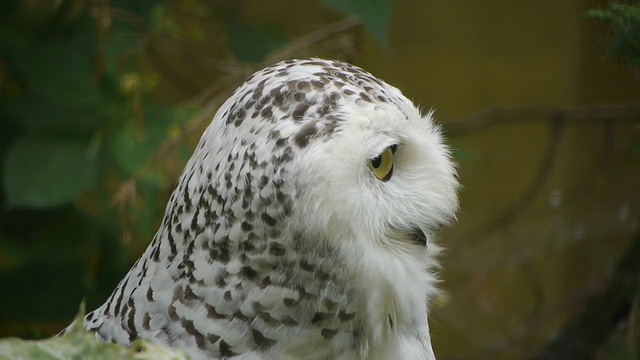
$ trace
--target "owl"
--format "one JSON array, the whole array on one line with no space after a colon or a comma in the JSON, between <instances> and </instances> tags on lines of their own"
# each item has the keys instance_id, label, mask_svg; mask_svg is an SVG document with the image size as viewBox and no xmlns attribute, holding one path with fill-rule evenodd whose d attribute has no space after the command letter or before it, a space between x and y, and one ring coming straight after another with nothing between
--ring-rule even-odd
<instances>
[{"instance_id":1,"label":"owl","mask_svg":"<svg viewBox=\"0 0 640 360\"><path fill-rule=\"evenodd\" d=\"M429 299L436 293L437 244L433 240L439 228L453 219L458 206L457 195L458 181L449 151L430 113L424 115L398 89L348 63L313 58L283 61L255 73L220 107L190 158L168 203L161 225L147 249L103 305L86 316L83 325L100 339L126 345L139 338L188 352L192 359L434 359L427 319Z\"/></svg>"}]
</instances>

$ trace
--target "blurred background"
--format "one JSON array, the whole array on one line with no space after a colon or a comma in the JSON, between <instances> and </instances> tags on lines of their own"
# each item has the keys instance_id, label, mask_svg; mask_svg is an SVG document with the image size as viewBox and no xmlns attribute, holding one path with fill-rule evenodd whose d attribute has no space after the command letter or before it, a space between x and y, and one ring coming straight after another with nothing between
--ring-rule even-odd
<instances>
[{"instance_id":1,"label":"blurred background","mask_svg":"<svg viewBox=\"0 0 640 360\"><path fill-rule=\"evenodd\" d=\"M426 111L434 108L452 146L463 186L458 223L442 232L441 243L448 249L442 258L442 295L433 301L430 319L434 349L439 359L640 359L640 3L581 0L540 0L536 1L282 0L7 0L0 3L0 337L42 338L55 334L71 321L84 298L90 310L102 303L150 241L161 220L167 200L188 157L220 103L254 71L282 59L313 56L342 59L362 67L399 88Z\"/></svg>"}]
</instances>

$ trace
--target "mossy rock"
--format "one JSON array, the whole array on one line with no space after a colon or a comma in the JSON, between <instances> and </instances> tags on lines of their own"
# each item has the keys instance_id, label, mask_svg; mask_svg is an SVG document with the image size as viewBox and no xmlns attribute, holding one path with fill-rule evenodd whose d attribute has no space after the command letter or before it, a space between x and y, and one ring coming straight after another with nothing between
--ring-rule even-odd
<instances>
[{"instance_id":1,"label":"mossy rock","mask_svg":"<svg viewBox=\"0 0 640 360\"><path fill-rule=\"evenodd\" d=\"M165 360L187 360L188 356L182 351L178 351L141 340L136 341L129 347L122 346L97 340L94 333L89 332L79 325L68 328L64 335L41 340L25 340L17 338L10 338L0 339L0 360L19 360L23 359L38 360L97 359L125 359L148 360L154 359ZM80 323L84 313L82 309L76 320L75 324Z\"/></svg>"}]
</instances>

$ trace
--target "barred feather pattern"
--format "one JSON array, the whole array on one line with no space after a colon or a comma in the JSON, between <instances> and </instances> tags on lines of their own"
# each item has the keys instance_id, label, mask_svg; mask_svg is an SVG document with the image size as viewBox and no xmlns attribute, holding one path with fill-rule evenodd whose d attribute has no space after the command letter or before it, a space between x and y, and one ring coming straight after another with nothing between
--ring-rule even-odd
<instances>
[{"instance_id":1,"label":"barred feather pattern","mask_svg":"<svg viewBox=\"0 0 640 360\"><path fill-rule=\"evenodd\" d=\"M452 221L458 206L455 168L431 112L424 115L400 91L358 67L342 62L314 58L281 62L255 73L223 104L204 133L169 200L161 226L147 249L103 305L86 316L83 324L100 339L126 345L138 338L187 351L193 359L434 359L427 319L429 298L435 294L438 247L434 238L439 227ZM395 150L391 177L379 180L366 164L392 145Z\"/></svg>"}]
</instances>

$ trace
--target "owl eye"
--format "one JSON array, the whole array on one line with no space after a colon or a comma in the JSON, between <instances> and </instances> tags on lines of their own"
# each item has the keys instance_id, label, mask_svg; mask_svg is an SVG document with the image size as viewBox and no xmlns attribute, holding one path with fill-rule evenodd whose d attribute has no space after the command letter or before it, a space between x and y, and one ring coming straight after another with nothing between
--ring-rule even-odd
<instances>
[{"instance_id":1,"label":"owl eye","mask_svg":"<svg viewBox=\"0 0 640 360\"><path fill-rule=\"evenodd\" d=\"M388 181L391 177L393 173L393 156L397 149L397 145L393 145L388 147L379 155L374 158L369 160L368 165L370 169L377 178L383 181Z\"/></svg>"}]
</instances>

